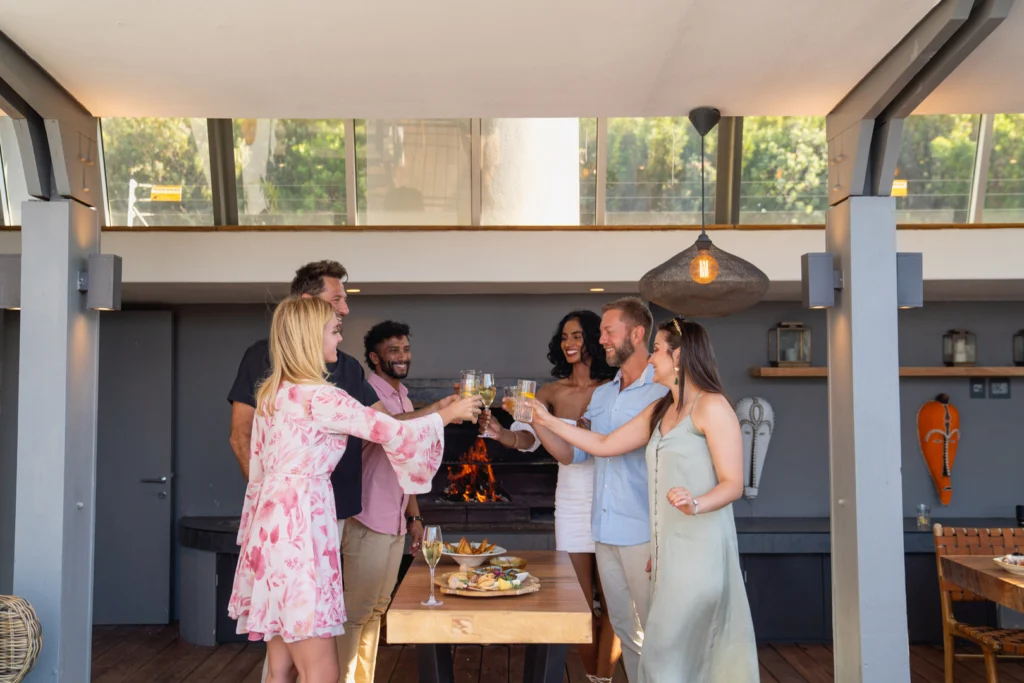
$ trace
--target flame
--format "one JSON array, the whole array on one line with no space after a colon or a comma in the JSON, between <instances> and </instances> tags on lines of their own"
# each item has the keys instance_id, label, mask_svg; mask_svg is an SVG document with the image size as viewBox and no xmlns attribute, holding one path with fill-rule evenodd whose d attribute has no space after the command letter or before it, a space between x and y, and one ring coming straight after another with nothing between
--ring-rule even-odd
<instances>
[{"instance_id":1,"label":"flame","mask_svg":"<svg viewBox=\"0 0 1024 683\"><path fill-rule=\"evenodd\" d=\"M507 498L500 493L489 459L485 441L481 438L477 438L473 445L465 455L460 467L449 469L448 484L443 496L449 501L481 502L508 502Z\"/></svg>"}]
</instances>

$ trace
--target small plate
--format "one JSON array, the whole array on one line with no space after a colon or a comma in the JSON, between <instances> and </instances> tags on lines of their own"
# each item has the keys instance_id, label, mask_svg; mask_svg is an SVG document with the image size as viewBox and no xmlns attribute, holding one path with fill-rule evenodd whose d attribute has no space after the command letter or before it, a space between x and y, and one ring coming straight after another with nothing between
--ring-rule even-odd
<instances>
[{"instance_id":1,"label":"small plate","mask_svg":"<svg viewBox=\"0 0 1024 683\"><path fill-rule=\"evenodd\" d=\"M524 558L506 555L504 556L490 558L490 566L496 566L505 569L510 568L523 569L527 566L527 562Z\"/></svg>"}]
</instances>

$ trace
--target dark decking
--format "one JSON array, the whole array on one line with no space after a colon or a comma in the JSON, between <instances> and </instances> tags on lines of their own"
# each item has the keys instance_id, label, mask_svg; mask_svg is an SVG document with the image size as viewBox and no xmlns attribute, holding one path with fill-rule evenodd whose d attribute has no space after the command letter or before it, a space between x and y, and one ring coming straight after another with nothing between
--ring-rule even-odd
<instances>
[{"instance_id":1,"label":"dark decking","mask_svg":"<svg viewBox=\"0 0 1024 683\"><path fill-rule=\"evenodd\" d=\"M135 626L97 627L94 632L92 681L96 683L259 683L265 649L261 644L230 644L213 647L192 646L179 639L176 625L165 626ZM832 647L824 645L764 645L759 648L762 683L831 683L833 679ZM501 646L461 646L456 649L455 678L458 683L518 683L522 678L524 648ZM415 653L411 647L383 646L379 656L376 683L409 683L417 679ZM912 683L943 683L943 658L941 649L928 646L911 646ZM984 683L984 673L980 660L957 664L957 683ZM1006 662L1000 666L1000 681L1004 683L1024 683L1024 662ZM571 649L564 683L586 683L586 677L578 656ZM621 669L615 683L626 683Z\"/></svg>"}]
</instances>

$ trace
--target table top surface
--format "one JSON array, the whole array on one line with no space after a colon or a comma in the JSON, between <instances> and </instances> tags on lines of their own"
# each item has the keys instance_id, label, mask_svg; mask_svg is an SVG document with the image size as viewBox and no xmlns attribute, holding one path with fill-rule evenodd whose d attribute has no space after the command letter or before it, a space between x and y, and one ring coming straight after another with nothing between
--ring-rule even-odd
<instances>
[{"instance_id":1,"label":"table top surface","mask_svg":"<svg viewBox=\"0 0 1024 683\"><path fill-rule=\"evenodd\" d=\"M525 551L508 553L527 560L525 570L540 580L540 590L526 595L476 598L445 594L437 587L434 594L443 605L431 607L420 604L430 596L429 568L421 556L414 561L391 603L387 617L389 642L398 644L459 642L512 643L591 643L592 608L585 597L567 553L559 551ZM449 558L442 558L435 570L437 577L459 569Z\"/></svg>"},{"instance_id":2,"label":"table top surface","mask_svg":"<svg viewBox=\"0 0 1024 683\"><path fill-rule=\"evenodd\" d=\"M1013 574L996 565L994 558L1002 555L943 555L942 560L947 563L960 566L970 571L980 573L1018 587L1024 588L1024 576Z\"/></svg>"},{"instance_id":3,"label":"table top surface","mask_svg":"<svg viewBox=\"0 0 1024 683\"><path fill-rule=\"evenodd\" d=\"M942 555L941 560L945 578L976 594L1015 610L1024 612L1024 576L1013 574L996 565L993 559L997 556L981 555Z\"/></svg>"}]
</instances>

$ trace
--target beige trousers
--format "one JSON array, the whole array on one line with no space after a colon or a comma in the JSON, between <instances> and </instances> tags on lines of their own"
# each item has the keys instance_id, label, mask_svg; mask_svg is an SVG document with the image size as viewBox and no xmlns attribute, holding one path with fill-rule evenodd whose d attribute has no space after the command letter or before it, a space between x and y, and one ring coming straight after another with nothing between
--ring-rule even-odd
<instances>
[{"instance_id":1,"label":"beige trousers","mask_svg":"<svg viewBox=\"0 0 1024 683\"><path fill-rule=\"evenodd\" d=\"M614 631L621 641L623 665L629 681L633 683L638 680L638 670L644 636L644 632L650 605L650 576L645 569L650 558L650 543L628 546L619 546L596 543L596 557L597 567L602 586L606 608Z\"/></svg>"},{"instance_id":2,"label":"beige trousers","mask_svg":"<svg viewBox=\"0 0 1024 683\"><path fill-rule=\"evenodd\" d=\"M339 683L373 683L374 679L381 620L387 609L397 581L406 539L404 535L382 534L369 529L354 518L347 522L342 540L344 592L347 620L344 625L345 633L336 639L338 649L340 673Z\"/></svg>"}]
</instances>

